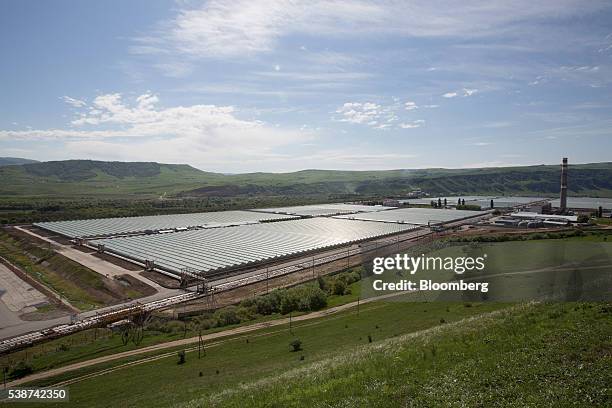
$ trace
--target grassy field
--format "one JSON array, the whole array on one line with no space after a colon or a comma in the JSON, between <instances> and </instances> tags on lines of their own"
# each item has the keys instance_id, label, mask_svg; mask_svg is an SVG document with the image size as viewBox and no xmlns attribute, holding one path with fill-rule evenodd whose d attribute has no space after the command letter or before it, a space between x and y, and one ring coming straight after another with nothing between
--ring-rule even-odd
<instances>
[{"instance_id":1,"label":"grassy field","mask_svg":"<svg viewBox=\"0 0 612 408\"><path fill-rule=\"evenodd\" d=\"M456 407L460 406L481 407L503 406L508 407L536 406L541 407L609 407L609 386L612 381L611 360L612 306L608 304L562 304L558 303L521 306L492 317L443 326L420 334L396 337L379 343L345 351L337 356L287 371L279 375L251 381L211 395L203 390L202 395L183 406L188 407L294 407L317 406L338 407L342 406L361 407Z\"/></svg>"},{"instance_id":2,"label":"grassy field","mask_svg":"<svg viewBox=\"0 0 612 408\"><path fill-rule=\"evenodd\" d=\"M372 303L360 306L359 315L355 309L328 317L294 324L291 333L288 327L267 329L234 338L218 345L206 345L206 356L201 359L197 359L197 351L188 352L185 364L179 365L175 355L148 363L124 368L112 373L84 380L70 385L71 403L75 406L102 407L119 406L136 406L159 407L187 401L203 395L207 395L260 378L305 366L369 344L370 338L374 344L386 339L448 323L472 316L506 307L502 304L424 303ZM291 352L290 342L297 338L301 340L303 351ZM54 383L56 380L36 383L40 385ZM74 373L61 378L72 377Z\"/></svg>"}]
</instances>

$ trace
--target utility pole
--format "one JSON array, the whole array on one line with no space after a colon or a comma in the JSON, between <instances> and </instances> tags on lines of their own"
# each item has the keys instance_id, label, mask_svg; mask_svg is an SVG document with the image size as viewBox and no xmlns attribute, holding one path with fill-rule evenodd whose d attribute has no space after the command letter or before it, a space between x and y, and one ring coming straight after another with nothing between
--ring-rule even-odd
<instances>
[{"instance_id":1,"label":"utility pole","mask_svg":"<svg viewBox=\"0 0 612 408\"><path fill-rule=\"evenodd\" d=\"M315 276L315 258L313 254L312 261L312 269L313 279Z\"/></svg>"},{"instance_id":2,"label":"utility pole","mask_svg":"<svg viewBox=\"0 0 612 408\"><path fill-rule=\"evenodd\" d=\"M201 357L202 339L202 332L201 327L199 331L198 348L198 359L202 358Z\"/></svg>"},{"instance_id":3,"label":"utility pole","mask_svg":"<svg viewBox=\"0 0 612 408\"><path fill-rule=\"evenodd\" d=\"M347 269L350 268L350 245L347 249Z\"/></svg>"},{"instance_id":4,"label":"utility pole","mask_svg":"<svg viewBox=\"0 0 612 408\"><path fill-rule=\"evenodd\" d=\"M266 266L266 294L270 293L269 292L269 266Z\"/></svg>"},{"instance_id":5,"label":"utility pole","mask_svg":"<svg viewBox=\"0 0 612 408\"><path fill-rule=\"evenodd\" d=\"M289 321L289 328L290 334L293 334L292 329L292 312L290 312Z\"/></svg>"},{"instance_id":6,"label":"utility pole","mask_svg":"<svg viewBox=\"0 0 612 408\"><path fill-rule=\"evenodd\" d=\"M183 338L186 338L187 328L186 311L186 303L183 303L183 312L184 330L184 334Z\"/></svg>"},{"instance_id":7,"label":"utility pole","mask_svg":"<svg viewBox=\"0 0 612 408\"><path fill-rule=\"evenodd\" d=\"M359 317L360 307L360 296L358 296L357 301L357 314Z\"/></svg>"}]
</instances>

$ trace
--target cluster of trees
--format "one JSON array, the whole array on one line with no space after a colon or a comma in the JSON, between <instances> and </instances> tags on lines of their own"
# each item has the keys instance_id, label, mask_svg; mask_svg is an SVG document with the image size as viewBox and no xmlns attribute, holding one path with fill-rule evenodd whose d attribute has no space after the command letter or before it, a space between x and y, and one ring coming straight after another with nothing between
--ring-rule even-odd
<instances>
[{"instance_id":1,"label":"cluster of trees","mask_svg":"<svg viewBox=\"0 0 612 408\"><path fill-rule=\"evenodd\" d=\"M460 205L456 206L456 209L461 210L480 211L482 210L481 206L477 205Z\"/></svg>"},{"instance_id":2,"label":"cluster of trees","mask_svg":"<svg viewBox=\"0 0 612 408\"><path fill-rule=\"evenodd\" d=\"M586 235L584 231L579 229L575 229L570 231L526 234L506 235L491 235L459 237L451 239L452 242L486 242L484 243L495 242L520 241L550 239L561 239L574 237L578 237Z\"/></svg>"},{"instance_id":3,"label":"cluster of trees","mask_svg":"<svg viewBox=\"0 0 612 408\"><path fill-rule=\"evenodd\" d=\"M348 195L331 195L301 196L281 195L277 196L253 196L231 197L212 196L173 198L100 198L91 197L87 198L76 197L72 199L44 198L16 198L7 199L3 196L0 202L0 225L14 224L47 221L57 221L77 219L121 217L214 211L234 210L252 208L286 206L343 201L356 198Z\"/></svg>"},{"instance_id":4,"label":"cluster of trees","mask_svg":"<svg viewBox=\"0 0 612 408\"><path fill-rule=\"evenodd\" d=\"M174 321L153 320L147 326L147 330L156 331L164 333L179 333L185 331L188 325L190 330L197 331L247 322L261 317L279 313L286 314L293 312L306 312L319 310L327 306L328 297L334 295L346 295L351 293L350 288L351 284L361 279L361 275L358 271L354 270L331 276L320 277L316 282L305 284L291 288L273 290L268 294L243 300L239 305L230 305L209 313L204 313L191 319L189 323L174 320Z\"/></svg>"},{"instance_id":5,"label":"cluster of trees","mask_svg":"<svg viewBox=\"0 0 612 408\"><path fill-rule=\"evenodd\" d=\"M361 273L356 270L351 270L353 271L346 272L331 276L319 277L317 282L319 286L319 288L329 295L347 295L351 293L350 286L351 284L360 280L361 278Z\"/></svg>"}]
</instances>

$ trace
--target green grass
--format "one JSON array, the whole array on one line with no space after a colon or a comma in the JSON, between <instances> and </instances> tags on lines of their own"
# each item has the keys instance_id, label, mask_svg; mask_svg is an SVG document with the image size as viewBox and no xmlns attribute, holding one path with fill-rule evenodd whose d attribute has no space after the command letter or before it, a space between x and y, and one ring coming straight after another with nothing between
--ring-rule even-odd
<instances>
[{"instance_id":1,"label":"green grass","mask_svg":"<svg viewBox=\"0 0 612 408\"><path fill-rule=\"evenodd\" d=\"M332 307L351 302L357 301L361 294L361 285L362 287L361 281L357 281L347 286L350 292L351 293L343 295L332 295L328 296L327 301L327 307Z\"/></svg>"},{"instance_id":2,"label":"green grass","mask_svg":"<svg viewBox=\"0 0 612 408\"><path fill-rule=\"evenodd\" d=\"M593 220L596 224L601 225L612 225L612 218L596 218Z\"/></svg>"},{"instance_id":3,"label":"green grass","mask_svg":"<svg viewBox=\"0 0 612 408\"><path fill-rule=\"evenodd\" d=\"M372 345L346 349L335 357L294 369L209 395L209 391L202 389L201 396L184 405L188 407L373 407L527 407L582 407L609 406L609 386L612 381L611 304L541 304L521 307L496 316L455 325L447 325L420 335L394 338Z\"/></svg>"},{"instance_id":4,"label":"green grass","mask_svg":"<svg viewBox=\"0 0 612 408\"><path fill-rule=\"evenodd\" d=\"M197 360L197 352L187 352L187 364L179 365L175 356L119 370L111 374L99 376L70 385L71 403L77 406L136 406L159 407L191 399L264 377L301 367L368 344L368 334L374 342L439 325L442 319L446 322L458 321L463 318L505 307L501 304L475 304L468 307L461 303L371 303L361 306L358 316L355 308L345 312L316 320L294 323L292 333L285 327L276 327L237 337L218 346L208 345L205 358ZM303 343L303 351L295 353L290 351L289 342L298 337ZM53 384L56 380L37 382L36 385ZM75 374L59 377L63 380Z\"/></svg>"}]
</instances>

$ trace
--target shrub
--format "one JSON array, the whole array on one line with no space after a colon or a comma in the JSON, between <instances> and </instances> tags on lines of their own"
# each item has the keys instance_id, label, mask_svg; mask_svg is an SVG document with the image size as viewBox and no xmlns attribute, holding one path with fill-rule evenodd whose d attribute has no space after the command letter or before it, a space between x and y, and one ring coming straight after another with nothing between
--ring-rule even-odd
<instances>
[{"instance_id":1,"label":"shrub","mask_svg":"<svg viewBox=\"0 0 612 408\"><path fill-rule=\"evenodd\" d=\"M294 339L290 344L290 345L292 348L292 352L296 352L302 350L302 342L298 339Z\"/></svg>"},{"instance_id":2,"label":"shrub","mask_svg":"<svg viewBox=\"0 0 612 408\"><path fill-rule=\"evenodd\" d=\"M585 214L582 214L577 217L578 224L579 223L588 223L590 219L590 217L589 216Z\"/></svg>"},{"instance_id":3,"label":"shrub","mask_svg":"<svg viewBox=\"0 0 612 408\"><path fill-rule=\"evenodd\" d=\"M20 361L10 370L9 375L10 378L15 379L21 378L34 372L32 366L27 363L23 361Z\"/></svg>"},{"instance_id":4,"label":"shrub","mask_svg":"<svg viewBox=\"0 0 612 408\"><path fill-rule=\"evenodd\" d=\"M178 364L181 365L185 363L186 361L186 352L183 350L182 350L178 352L178 357L179 359Z\"/></svg>"},{"instance_id":5,"label":"shrub","mask_svg":"<svg viewBox=\"0 0 612 408\"><path fill-rule=\"evenodd\" d=\"M320 276L317 278L317 282L320 290L321 289L323 291L328 291L328 285L327 281L324 277Z\"/></svg>"},{"instance_id":6,"label":"shrub","mask_svg":"<svg viewBox=\"0 0 612 408\"><path fill-rule=\"evenodd\" d=\"M322 290L318 289L316 289L311 292L310 301L310 310L318 310L323 308L328 305L327 304L327 298L325 294Z\"/></svg>"},{"instance_id":7,"label":"shrub","mask_svg":"<svg viewBox=\"0 0 612 408\"><path fill-rule=\"evenodd\" d=\"M481 206L475 205L459 205L455 207L459 210L464 210L479 211L481 210Z\"/></svg>"},{"instance_id":8,"label":"shrub","mask_svg":"<svg viewBox=\"0 0 612 408\"><path fill-rule=\"evenodd\" d=\"M274 296L267 295L257 298L255 306L257 313L263 315L268 315L279 312L279 305L276 301L276 297Z\"/></svg>"},{"instance_id":9,"label":"shrub","mask_svg":"<svg viewBox=\"0 0 612 408\"><path fill-rule=\"evenodd\" d=\"M331 293L335 295L344 295L346 291L347 287L347 284L341 279L336 279L332 282L331 289Z\"/></svg>"},{"instance_id":10,"label":"shrub","mask_svg":"<svg viewBox=\"0 0 612 408\"><path fill-rule=\"evenodd\" d=\"M229 325L236 324L240 323L240 320L238 316L238 307L234 306L228 306L218 310L214 314L214 318L217 322L217 326L221 327Z\"/></svg>"},{"instance_id":11,"label":"shrub","mask_svg":"<svg viewBox=\"0 0 612 408\"><path fill-rule=\"evenodd\" d=\"M239 307L236 310L236 318L240 321L238 322L243 322L253 320L257 317L257 313L256 312L253 308Z\"/></svg>"}]
</instances>

